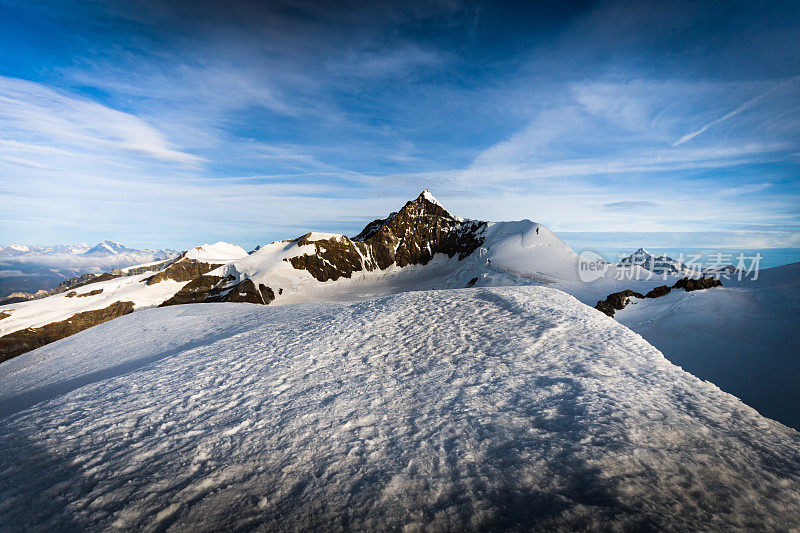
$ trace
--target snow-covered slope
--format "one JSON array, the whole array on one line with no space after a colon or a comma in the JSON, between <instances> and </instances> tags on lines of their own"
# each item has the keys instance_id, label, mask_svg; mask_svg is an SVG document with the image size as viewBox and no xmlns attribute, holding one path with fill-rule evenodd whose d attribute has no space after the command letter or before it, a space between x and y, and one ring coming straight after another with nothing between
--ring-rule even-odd
<instances>
[{"instance_id":1,"label":"snow-covered slope","mask_svg":"<svg viewBox=\"0 0 800 533\"><path fill-rule=\"evenodd\" d=\"M723 286L712 290L691 292L675 291L658 299L632 300L631 305L616 313L615 318L655 345L672 361L698 377L709 380L757 409L763 414L800 430L800 306L800 262L791 265L761 270L757 279L723 280Z\"/></svg>"},{"instance_id":2,"label":"snow-covered slope","mask_svg":"<svg viewBox=\"0 0 800 533\"><path fill-rule=\"evenodd\" d=\"M296 529L444 530L527 529L785 530L800 527L800 434L760 415L731 396L677 368L638 335L564 293L539 286L407 293L356 304L322 303L280 307L240 304L202 304L153 309L125 316L0 364L0 524L9 529L283 530Z\"/></svg>"},{"instance_id":3,"label":"snow-covered slope","mask_svg":"<svg viewBox=\"0 0 800 533\"><path fill-rule=\"evenodd\" d=\"M156 273L140 268L148 264L131 267L142 273L127 276L121 269L118 274L107 274L98 281L89 280L87 284L42 299L16 303L0 306L0 360L6 359L126 313L160 305L169 300L192 280L223 264L248 254L238 246L222 242L211 245L206 244L192 249L170 262L160 264L162 269Z\"/></svg>"},{"instance_id":4,"label":"snow-covered slope","mask_svg":"<svg viewBox=\"0 0 800 533\"><path fill-rule=\"evenodd\" d=\"M213 244L205 244L196 247L186 252L185 258L192 259L209 263L226 263L248 256L247 252L242 248L235 244L220 241Z\"/></svg>"}]
</instances>

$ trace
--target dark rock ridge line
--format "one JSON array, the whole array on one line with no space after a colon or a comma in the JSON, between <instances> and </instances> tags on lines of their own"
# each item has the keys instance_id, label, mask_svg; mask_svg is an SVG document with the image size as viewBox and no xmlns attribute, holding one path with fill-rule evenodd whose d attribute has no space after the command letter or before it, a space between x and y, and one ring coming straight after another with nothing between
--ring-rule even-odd
<instances>
[{"instance_id":1,"label":"dark rock ridge line","mask_svg":"<svg viewBox=\"0 0 800 533\"><path fill-rule=\"evenodd\" d=\"M21 354L74 334L94 326L132 312L135 305L130 301L114 302L114 303L103 309L80 312L62 321L54 322L38 328L28 328L11 333L0 338L0 362L10 359Z\"/></svg>"},{"instance_id":2,"label":"dark rock ridge line","mask_svg":"<svg viewBox=\"0 0 800 533\"><path fill-rule=\"evenodd\" d=\"M670 293L672 289L683 289L687 292L698 290L703 290L722 285L721 281L711 277L707 277L696 279L686 277L679 280L671 287L665 285L654 288L645 295L629 289L623 291L612 293L604 300L598 301L595 308L613 318L615 311L624 309L630 302L630 297L635 297L640 299L649 298L658 298Z\"/></svg>"}]
</instances>

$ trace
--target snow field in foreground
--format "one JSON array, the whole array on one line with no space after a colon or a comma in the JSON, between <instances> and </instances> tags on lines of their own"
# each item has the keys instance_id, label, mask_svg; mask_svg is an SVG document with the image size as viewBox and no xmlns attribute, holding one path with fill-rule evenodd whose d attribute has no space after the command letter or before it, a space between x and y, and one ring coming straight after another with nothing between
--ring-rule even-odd
<instances>
[{"instance_id":1,"label":"snow field in foreground","mask_svg":"<svg viewBox=\"0 0 800 533\"><path fill-rule=\"evenodd\" d=\"M787 529L800 526L800 434L762 416L729 395L672 365L638 335L562 292L538 286L406 293L355 304L308 304L275 308L248 304L200 304L145 310L96 327L0 365L0 528L103 528L193 530L244 528L390 529L585 528Z\"/></svg>"}]
</instances>

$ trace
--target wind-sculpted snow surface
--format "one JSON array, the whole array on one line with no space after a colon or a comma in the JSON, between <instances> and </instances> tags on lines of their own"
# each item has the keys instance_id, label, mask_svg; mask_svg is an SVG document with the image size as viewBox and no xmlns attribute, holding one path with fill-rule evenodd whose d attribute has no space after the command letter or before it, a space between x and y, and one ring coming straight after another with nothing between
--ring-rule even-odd
<instances>
[{"instance_id":1,"label":"wind-sculpted snow surface","mask_svg":"<svg viewBox=\"0 0 800 533\"><path fill-rule=\"evenodd\" d=\"M638 335L560 291L537 287L414 292L353 304L322 303L280 307L240 304L200 304L147 310L126 316L0 364L0 529L132 529L185 531L255 529L533 529L789 529L800 526L800 434L762 416L729 395L670 364Z\"/></svg>"}]
</instances>

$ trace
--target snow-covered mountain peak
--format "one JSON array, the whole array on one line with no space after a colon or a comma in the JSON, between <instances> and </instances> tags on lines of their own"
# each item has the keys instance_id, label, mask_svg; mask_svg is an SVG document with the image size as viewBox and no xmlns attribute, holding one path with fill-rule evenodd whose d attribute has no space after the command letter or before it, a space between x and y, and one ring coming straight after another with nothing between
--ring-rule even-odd
<instances>
[{"instance_id":1,"label":"snow-covered mountain peak","mask_svg":"<svg viewBox=\"0 0 800 533\"><path fill-rule=\"evenodd\" d=\"M92 248L83 253L86 255L113 255L125 252L129 250L125 245L109 240L103 240Z\"/></svg>"},{"instance_id":2,"label":"snow-covered mountain peak","mask_svg":"<svg viewBox=\"0 0 800 533\"><path fill-rule=\"evenodd\" d=\"M443 204L440 203L430 191L430 190L426 188L422 192L417 199L423 199L427 201L437 205L444 208Z\"/></svg>"},{"instance_id":3,"label":"snow-covered mountain peak","mask_svg":"<svg viewBox=\"0 0 800 533\"><path fill-rule=\"evenodd\" d=\"M408 202L404 208L410 205L416 206L428 204L437 208L444 214L450 218L454 218L439 200L426 188L420 194L415 200Z\"/></svg>"},{"instance_id":4,"label":"snow-covered mountain peak","mask_svg":"<svg viewBox=\"0 0 800 533\"><path fill-rule=\"evenodd\" d=\"M655 255L641 247L632 254L620 260L619 265L627 267L639 266L647 270L656 274L670 274L679 275L688 274L693 271L680 261L673 259L666 255Z\"/></svg>"}]
</instances>

